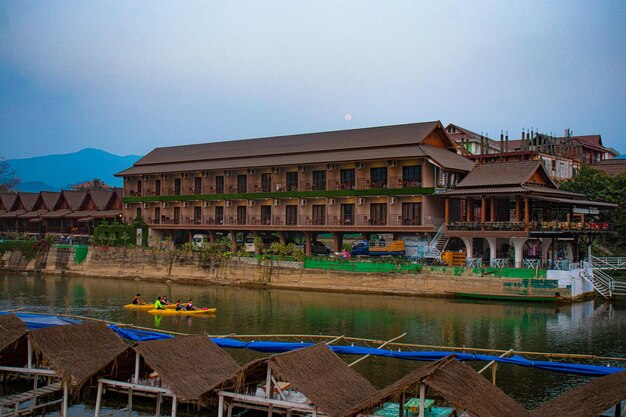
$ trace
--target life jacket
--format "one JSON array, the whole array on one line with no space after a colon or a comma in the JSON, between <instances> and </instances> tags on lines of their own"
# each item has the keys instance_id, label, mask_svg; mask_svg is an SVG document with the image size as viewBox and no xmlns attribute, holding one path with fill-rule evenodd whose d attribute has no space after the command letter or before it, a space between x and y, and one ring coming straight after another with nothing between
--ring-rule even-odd
<instances>
[{"instance_id":1,"label":"life jacket","mask_svg":"<svg viewBox=\"0 0 626 417\"><path fill-rule=\"evenodd\" d=\"M162 305L160 300L158 299L157 299L154 304L154 308L157 309L164 309L163 305Z\"/></svg>"}]
</instances>

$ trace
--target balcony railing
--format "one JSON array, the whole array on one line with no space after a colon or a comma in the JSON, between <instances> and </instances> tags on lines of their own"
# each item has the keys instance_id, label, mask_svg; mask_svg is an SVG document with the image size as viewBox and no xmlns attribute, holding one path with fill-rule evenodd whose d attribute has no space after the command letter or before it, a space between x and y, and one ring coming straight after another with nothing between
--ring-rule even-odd
<instances>
[{"instance_id":1,"label":"balcony railing","mask_svg":"<svg viewBox=\"0 0 626 417\"><path fill-rule=\"evenodd\" d=\"M541 222L535 221L530 223L528 229L532 231L542 231L546 232L557 231L570 231L574 232L579 231L609 231L613 229L609 223L599 222L569 222L559 221ZM526 223L519 221L498 221L494 222L449 222L447 230L470 231L522 231L526 229Z\"/></svg>"}]
</instances>

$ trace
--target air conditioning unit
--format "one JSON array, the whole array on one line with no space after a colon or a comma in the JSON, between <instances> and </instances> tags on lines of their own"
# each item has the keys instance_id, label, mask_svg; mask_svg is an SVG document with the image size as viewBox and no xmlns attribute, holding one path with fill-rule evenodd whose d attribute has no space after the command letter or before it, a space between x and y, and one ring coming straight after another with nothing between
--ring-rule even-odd
<instances>
[{"instance_id":1,"label":"air conditioning unit","mask_svg":"<svg viewBox=\"0 0 626 417\"><path fill-rule=\"evenodd\" d=\"M207 171L203 172L203 177L205 178L209 177L209 172L205 172Z\"/></svg>"},{"instance_id":2,"label":"air conditioning unit","mask_svg":"<svg viewBox=\"0 0 626 417\"><path fill-rule=\"evenodd\" d=\"M254 175L256 174L256 170L252 168L251 168L247 170L248 175Z\"/></svg>"},{"instance_id":3,"label":"air conditioning unit","mask_svg":"<svg viewBox=\"0 0 626 417\"><path fill-rule=\"evenodd\" d=\"M127 203L125 203L124 206L126 209L130 209L131 208L131 204Z\"/></svg>"},{"instance_id":4,"label":"air conditioning unit","mask_svg":"<svg viewBox=\"0 0 626 417\"><path fill-rule=\"evenodd\" d=\"M306 172L307 167L305 166L307 165L299 165L298 168L299 172Z\"/></svg>"},{"instance_id":5,"label":"air conditioning unit","mask_svg":"<svg viewBox=\"0 0 626 417\"><path fill-rule=\"evenodd\" d=\"M335 204L336 202L335 198L328 198L328 200L327 204L330 206Z\"/></svg>"},{"instance_id":6,"label":"air conditioning unit","mask_svg":"<svg viewBox=\"0 0 626 417\"><path fill-rule=\"evenodd\" d=\"M224 202L224 206L226 207L230 207L232 206L232 202L231 200L227 200Z\"/></svg>"},{"instance_id":7,"label":"air conditioning unit","mask_svg":"<svg viewBox=\"0 0 626 417\"><path fill-rule=\"evenodd\" d=\"M182 176L183 179L187 179L188 178L188 174L187 173L183 173Z\"/></svg>"},{"instance_id":8,"label":"air conditioning unit","mask_svg":"<svg viewBox=\"0 0 626 417\"><path fill-rule=\"evenodd\" d=\"M282 201L278 199L274 199L272 205L275 206L280 206Z\"/></svg>"},{"instance_id":9,"label":"air conditioning unit","mask_svg":"<svg viewBox=\"0 0 626 417\"><path fill-rule=\"evenodd\" d=\"M188 207L189 203L187 202L183 202L182 205L183 209L184 208Z\"/></svg>"},{"instance_id":10,"label":"air conditioning unit","mask_svg":"<svg viewBox=\"0 0 626 417\"><path fill-rule=\"evenodd\" d=\"M388 166L394 168L392 167L396 167L398 165L398 161L396 160L389 160L388 162Z\"/></svg>"},{"instance_id":11,"label":"air conditioning unit","mask_svg":"<svg viewBox=\"0 0 626 417\"><path fill-rule=\"evenodd\" d=\"M272 172L272 173L277 174L279 174L281 172L281 168L279 167L273 167Z\"/></svg>"},{"instance_id":12,"label":"air conditioning unit","mask_svg":"<svg viewBox=\"0 0 626 417\"><path fill-rule=\"evenodd\" d=\"M163 208L167 208L169 207L169 203L167 202L163 202L162 204Z\"/></svg>"},{"instance_id":13,"label":"air conditioning unit","mask_svg":"<svg viewBox=\"0 0 626 417\"><path fill-rule=\"evenodd\" d=\"M356 169L360 169L359 170L364 168L365 167L365 163L361 162L356 162L355 165Z\"/></svg>"},{"instance_id":14,"label":"air conditioning unit","mask_svg":"<svg viewBox=\"0 0 626 417\"><path fill-rule=\"evenodd\" d=\"M210 202L206 201L204 203L204 208L206 208L210 207Z\"/></svg>"},{"instance_id":15,"label":"air conditioning unit","mask_svg":"<svg viewBox=\"0 0 626 417\"><path fill-rule=\"evenodd\" d=\"M305 199L301 199L303 198L299 199L299 205L302 206L306 206L307 204L307 200Z\"/></svg>"},{"instance_id":16,"label":"air conditioning unit","mask_svg":"<svg viewBox=\"0 0 626 417\"><path fill-rule=\"evenodd\" d=\"M393 205L397 203L397 197L393 196L392 195L389 199L389 204Z\"/></svg>"},{"instance_id":17,"label":"air conditioning unit","mask_svg":"<svg viewBox=\"0 0 626 417\"><path fill-rule=\"evenodd\" d=\"M232 174L230 170L224 170L224 176L230 176Z\"/></svg>"},{"instance_id":18,"label":"air conditioning unit","mask_svg":"<svg viewBox=\"0 0 626 417\"><path fill-rule=\"evenodd\" d=\"M330 171L334 171L336 169L335 164L327 164L327 170Z\"/></svg>"},{"instance_id":19,"label":"air conditioning unit","mask_svg":"<svg viewBox=\"0 0 626 417\"><path fill-rule=\"evenodd\" d=\"M148 203L144 203L143 206L144 210L145 209L149 208L149 204Z\"/></svg>"},{"instance_id":20,"label":"air conditioning unit","mask_svg":"<svg viewBox=\"0 0 626 417\"><path fill-rule=\"evenodd\" d=\"M249 200L248 202L248 206L252 207L256 205L256 204L255 200Z\"/></svg>"},{"instance_id":21,"label":"air conditioning unit","mask_svg":"<svg viewBox=\"0 0 626 417\"><path fill-rule=\"evenodd\" d=\"M366 200L362 197L357 197L356 201L357 205L363 205L365 201Z\"/></svg>"}]
</instances>

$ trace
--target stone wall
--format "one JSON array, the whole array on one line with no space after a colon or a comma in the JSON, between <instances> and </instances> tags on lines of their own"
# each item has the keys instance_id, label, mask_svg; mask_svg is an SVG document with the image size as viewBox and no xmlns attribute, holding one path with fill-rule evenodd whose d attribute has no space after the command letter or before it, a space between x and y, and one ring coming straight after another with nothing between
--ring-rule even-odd
<instances>
[{"instance_id":1,"label":"stone wall","mask_svg":"<svg viewBox=\"0 0 626 417\"><path fill-rule=\"evenodd\" d=\"M304 268L300 262L269 262L259 263L255 258L233 258L216 265L201 266L192 255L176 255L172 252L162 252L149 249L105 248L91 248L84 262L78 265L74 264L72 249L52 248L43 259L26 260L14 253L5 253L0 259L0 268L7 270L41 271L46 273L69 274L124 279L166 280L236 286L256 286L341 292L441 296L451 296L453 292L488 294L517 294L553 296L557 292L566 299L572 298L570 288L559 288L556 280L467 275L455 276L452 270L447 273L422 272L408 273L357 273Z\"/></svg>"}]
</instances>

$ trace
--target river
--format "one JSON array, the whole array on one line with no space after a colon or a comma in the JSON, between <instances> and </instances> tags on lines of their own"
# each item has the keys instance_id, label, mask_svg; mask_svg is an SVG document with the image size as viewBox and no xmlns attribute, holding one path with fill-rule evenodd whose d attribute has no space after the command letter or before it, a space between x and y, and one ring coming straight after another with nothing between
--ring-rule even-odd
<instances>
[{"instance_id":1,"label":"river","mask_svg":"<svg viewBox=\"0 0 626 417\"><path fill-rule=\"evenodd\" d=\"M206 333L214 335L241 334L327 334L387 340L406 332L402 341L416 344L546 352L575 353L624 357L626 342L626 306L610 305L599 300L567 305L483 302L430 298L330 293L305 291L257 289L163 283L140 280L122 280L74 277L5 274L0 276L0 310L21 308L25 311L84 316L147 327L189 333ZM499 365L497 378L498 386L526 407L533 407L589 379L512 366ZM129 302L137 291L150 302L158 295L167 295L169 300L192 298L197 306L218 307L216 317L155 317L145 312L126 310L120 307ZM392 382L423 363L370 357L354 367L379 388ZM260 355L253 352L229 350L241 364Z\"/></svg>"}]
</instances>

